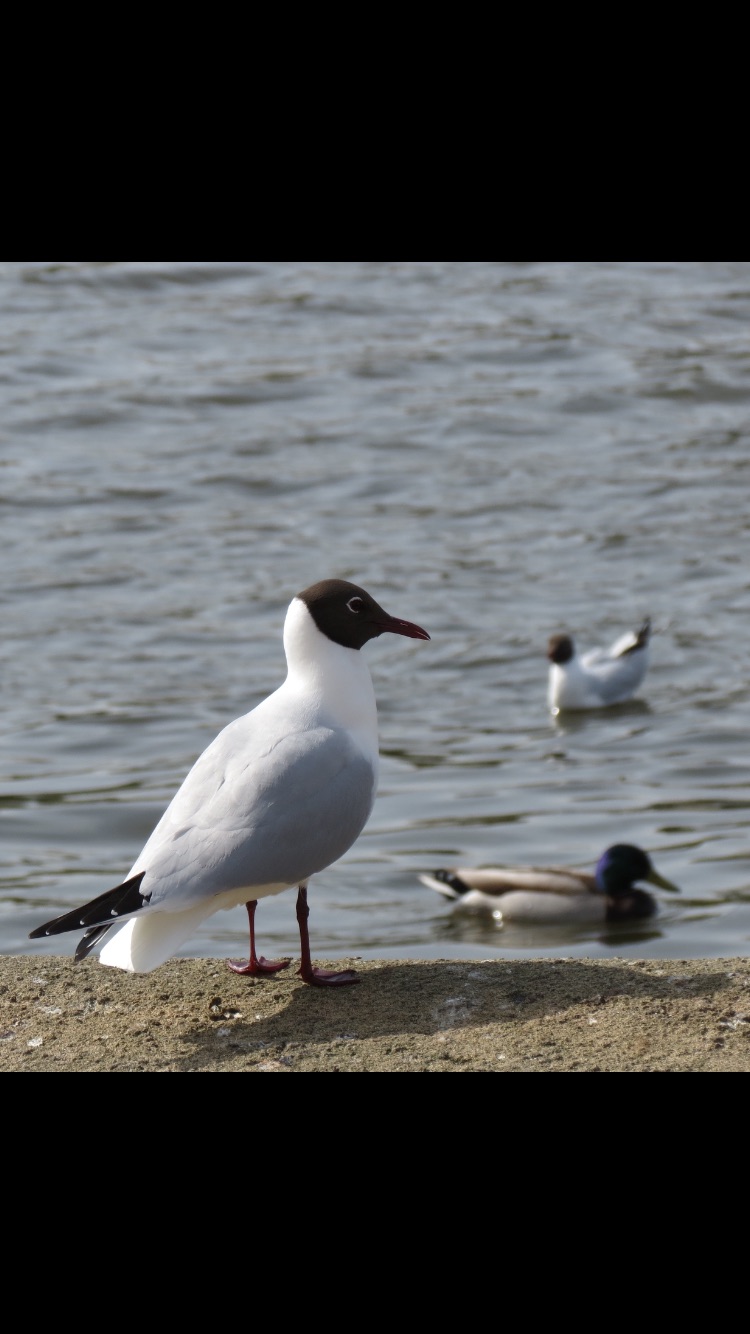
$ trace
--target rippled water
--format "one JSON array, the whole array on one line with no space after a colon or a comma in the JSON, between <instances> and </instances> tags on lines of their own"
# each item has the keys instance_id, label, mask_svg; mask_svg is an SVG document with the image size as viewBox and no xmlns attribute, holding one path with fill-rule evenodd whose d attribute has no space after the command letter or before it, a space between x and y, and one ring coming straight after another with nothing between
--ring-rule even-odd
<instances>
[{"instance_id":1,"label":"rippled water","mask_svg":"<svg viewBox=\"0 0 750 1334\"><path fill-rule=\"evenodd\" d=\"M347 856L312 883L310 931L314 958L485 958L529 955L679 957L746 955L750 949L750 774L748 763L750 388L750 262L0 262L0 519L4 552L0 808L0 952L73 953L76 935L30 943L33 927L118 883L194 760L219 729L275 688L285 674L280 632L290 597L315 579L337 575L363 584L394 614L426 626L431 644L388 638L366 648L379 701L383 761L379 796L368 828ZM621 934L514 928L452 917L448 904L417 882L417 871L451 863L563 862L589 866L611 841L639 842L682 891L656 919ZM654 624L652 664L638 703L560 723L546 714L546 638L564 628L584 646L608 643L650 613ZM298 954L294 892L260 903L257 934L264 954ZM235 956L247 949L245 912L214 916L181 952L188 956Z\"/></svg>"}]
</instances>

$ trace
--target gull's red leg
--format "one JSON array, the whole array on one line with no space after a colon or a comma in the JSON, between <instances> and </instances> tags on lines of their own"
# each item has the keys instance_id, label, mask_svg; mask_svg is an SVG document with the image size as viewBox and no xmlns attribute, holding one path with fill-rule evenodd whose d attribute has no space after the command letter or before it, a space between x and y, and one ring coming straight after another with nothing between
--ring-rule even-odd
<instances>
[{"instance_id":1,"label":"gull's red leg","mask_svg":"<svg viewBox=\"0 0 750 1334\"><path fill-rule=\"evenodd\" d=\"M257 906L257 899L246 903L249 922L250 944L250 957L247 963L234 960L228 961L228 966L234 973L245 976L261 976L274 974L289 966L291 959L273 961L269 961L262 957L258 959L256 951L254 919Z\"/></svg>"},{"instance_id":2,"label":"gull's red leg","mask_svg":"<svg viewBox=\"0 0 750 1334\"><path fill-rule=\"evenodd\" d=\"M307 898L307 886L304 884L299 887L296 912L299 927L301 947L301 965L297 972L304 982L313 986L344 986L359 982L359 978L353 970L334 972L313 968L311 961L308 927L309 909Z\"/></svg>"}]
</instances>

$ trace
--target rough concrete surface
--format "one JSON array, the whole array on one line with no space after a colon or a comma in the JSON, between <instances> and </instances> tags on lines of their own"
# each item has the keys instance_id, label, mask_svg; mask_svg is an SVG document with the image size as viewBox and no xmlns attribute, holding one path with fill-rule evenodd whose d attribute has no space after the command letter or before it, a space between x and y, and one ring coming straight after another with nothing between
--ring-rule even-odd
<instances>
[{"instance_id":1,"label":"rough concrete surface","mask_svg":"<svg viewBox=\"0 0 750 1334\"><path fill-rule=\"evenodd\" d=\"M296 965L269 979L255 980L232 975L223 960L176 958L147 975L133 975L102 967L94 957L76 965L69 957L0 957L0 1072L279 1072L737 1072L750 1070L750 958L677 961L576 960L486 961L315 961L320 966L356 968L360 982L347 988L312 988L296 977Z\"/></svg>"}]
</instances>

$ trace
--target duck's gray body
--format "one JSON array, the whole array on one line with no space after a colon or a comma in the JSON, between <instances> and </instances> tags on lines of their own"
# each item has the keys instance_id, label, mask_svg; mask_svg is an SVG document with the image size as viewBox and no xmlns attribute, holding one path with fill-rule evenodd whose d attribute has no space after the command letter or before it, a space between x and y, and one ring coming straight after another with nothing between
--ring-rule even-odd
<instances>
[{"instance_id":1,"label":"duck's gray body","mask_svg":"<svg viewBox=\"0 0 750 1334\"><path fill-rule=\"evenodd\" d=\"M597 923L652 916L659 909L655 897L635 884L639 879L676 893L676 886L657 873L647 853L634 845L620 844L609 848L602 854L593 873L566 867L534 867L446 868L419 875L420 881L450 901L456 909L491 914L507 922L550 923Z\"/></svg>"}]
</instances>

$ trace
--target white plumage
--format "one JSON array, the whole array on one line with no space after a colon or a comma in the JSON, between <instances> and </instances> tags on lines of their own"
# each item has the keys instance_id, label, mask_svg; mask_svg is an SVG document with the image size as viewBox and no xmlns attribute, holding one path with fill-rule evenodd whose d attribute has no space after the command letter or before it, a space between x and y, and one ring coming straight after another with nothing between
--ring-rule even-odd
<instances>
[{"instance_id":1,"label":"white plumage","mask_svg":"<svg viewBox=\"0 0 750 1334\"><path fill-rule=\"evenodd\" d=\"M198 758L121 885L71 913L67 913L30 933L37 938L84 927L86 932L75 955L80 960L103 940L100 957L104 965L139 973L151 971L183 945L205 919L217 911L247 904L250 929L250 962L230 965L234 971L256 975L274 972L289 963L256 958L253 921L257 900L297 886L303 981L316 985L335 985L356 980L353 972L326 973L311 967L307 929L307 886L311 877L339 859L357 839L371 814L377 786L379 762L376 700L369 669L360 649L371 639L387 631L426 641L430 636L414 624L391 617L361 588L341 580L326 580L303 591L290 603L283 630L288 672L284 684L249 713L229 724Z\"/></svg>"},{"instance_id":2,"label":"white plumage","mask_svg":"<svg viewBox=\"0 0 750 1334\"><path fill-rule=\"evenodd\" d=\"M566 634L552 636L548 643L547 656L550 663L548 678L548 706L553 715L568 710L583 710L596 709L622 703L632 698L643 682L649 664L651 624L647 618L638 631L624 633L607 649L596 648L579 655L572 638Z\"/></svg>"}]
</instances>

